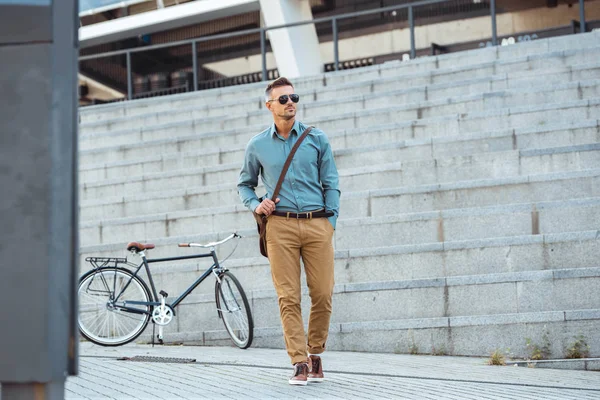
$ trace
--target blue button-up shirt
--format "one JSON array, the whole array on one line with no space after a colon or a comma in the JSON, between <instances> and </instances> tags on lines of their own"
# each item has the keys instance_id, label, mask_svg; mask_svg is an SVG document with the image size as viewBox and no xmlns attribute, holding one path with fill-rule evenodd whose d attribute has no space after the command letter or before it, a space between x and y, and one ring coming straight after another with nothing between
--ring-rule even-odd
<instances>
[{"instance_id":1,"label":"blue button-up shirt","mask_svg":"<svg viewBox=\"0 0 600 400\"><path fill-rule=\"evenodd\" d=\"M313 128L298 149L291 163L279 193L280 202L276 204L276 211L293 212L304 212L322 209L333 211L335 215L329 219L334 228L339 214L339 203L340 195L338 174L333 155L327 136L319 129ZM241 170L237 187L239 195L244 205L252 211L261 203L255 192L260 174L267 192L266 197L270 198L274 190L285 162L293 146L307 127L299 121L295 121L287 140L277 133L274 123L264 131L252 138L246 147L244 163Z\"/></svg>"}]
</instances>

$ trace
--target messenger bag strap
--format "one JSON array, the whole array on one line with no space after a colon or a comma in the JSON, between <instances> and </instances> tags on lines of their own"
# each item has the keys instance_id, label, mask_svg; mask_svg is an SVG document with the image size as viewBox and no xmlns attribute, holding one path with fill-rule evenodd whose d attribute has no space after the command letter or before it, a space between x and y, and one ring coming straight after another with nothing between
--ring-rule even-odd
<instances>
[{"instance_id":1,"label":"messenger bag strap","mask_svg":"<svg viewBox=\"0 0 600 400\"><path fill-rule=\"evenodd\" d=\"M278 195L282 185L287 172L295 153L304 139L313 128L311 125L303 133L296 142L289 154L284 165L278 181L272 196L271 201L275 201Z\"/></svg>"}]
</instances>

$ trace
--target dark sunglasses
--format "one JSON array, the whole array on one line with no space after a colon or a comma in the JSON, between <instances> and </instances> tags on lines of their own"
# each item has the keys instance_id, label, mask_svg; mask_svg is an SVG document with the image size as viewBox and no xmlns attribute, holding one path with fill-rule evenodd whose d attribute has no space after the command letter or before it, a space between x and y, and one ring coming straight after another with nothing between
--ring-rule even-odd
<instances>
[{"instance_id":1,"label":"dark sunglasses","mask_svg":"<svg viewBox=\"0 0 600 400\"><path fill-rule=\"evenodd\" d=\"M288 99L291 99L293 103L298 103L299 101L299 95L297 94L290 94L289 96L287 95L283 95L281 96L277 99L272 99L268 100L268 102L277 101L279 101L280 104L285 105L288 101Z\"/></svg>"}]
</instances>

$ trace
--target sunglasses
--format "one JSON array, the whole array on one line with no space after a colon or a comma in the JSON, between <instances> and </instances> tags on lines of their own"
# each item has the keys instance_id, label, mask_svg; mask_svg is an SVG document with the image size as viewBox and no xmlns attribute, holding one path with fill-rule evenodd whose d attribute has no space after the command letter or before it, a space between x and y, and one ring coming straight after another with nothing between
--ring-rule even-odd
<instances>
[{"instance_id":1,"label":"sunglasses","mask_svg":"<svg viewBox=\"0 0 600 400\"><path fill-rule=\"evenodd\" d=\"M277 99L272 99L268 100L268 102L277 101L282 105L285 105L288 101L288 99L291 99L293 103L298 103L299 101L299 95L297 94L290 94L289 96L287 95L283 95L281 96Z\"/></svg>"}]
</instances>

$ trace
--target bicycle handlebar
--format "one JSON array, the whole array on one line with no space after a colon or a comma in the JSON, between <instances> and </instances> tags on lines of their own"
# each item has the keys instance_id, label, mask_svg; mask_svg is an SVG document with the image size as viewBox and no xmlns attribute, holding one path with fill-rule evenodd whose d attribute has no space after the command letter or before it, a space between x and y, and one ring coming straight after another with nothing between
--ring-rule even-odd
<instances>
[{"instance_id":1,"label":"bicycle handlebar","mask_svg":"<svg viewBox=\"0 0 600 400\"><path fill-rule=\"evenodd\" d=\"M233 232L231 235L224 239L220 241L207 243L208 244L192 243L182 243L178 244L178 247L194 247L211 248L222 244L232 239L237 237L239 238L243 237L240 235L236 233L238 232Z\"/></svg>"}]
</instances>

